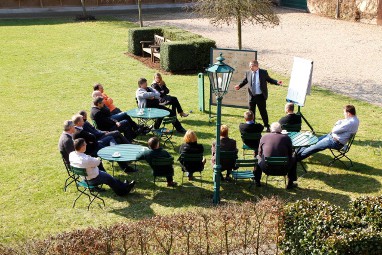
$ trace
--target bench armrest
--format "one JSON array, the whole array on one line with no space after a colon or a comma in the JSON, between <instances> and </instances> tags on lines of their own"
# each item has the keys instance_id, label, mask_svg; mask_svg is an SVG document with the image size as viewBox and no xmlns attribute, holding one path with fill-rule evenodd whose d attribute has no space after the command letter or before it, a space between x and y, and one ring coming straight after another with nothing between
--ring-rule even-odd
<instances>
[{"instance_id":1,"label":"bench armrest","mask_svg":"<svg viewBox=\"0 0 382 255\"><path fill-rule=\"evenodd\" d=\"M150 48L160 48L160 46L158 45L149 45Z\"/></svg>"},{"instance_id":2,"label":"bench armrest","mask_svg":"<svg viewBox=\"0 0 382 255\"><path fill-rule=\"evenodd\" d=\"M141 45L143 43L153 43L153 41L140 41Z\"/></svg>"}]
</instances>

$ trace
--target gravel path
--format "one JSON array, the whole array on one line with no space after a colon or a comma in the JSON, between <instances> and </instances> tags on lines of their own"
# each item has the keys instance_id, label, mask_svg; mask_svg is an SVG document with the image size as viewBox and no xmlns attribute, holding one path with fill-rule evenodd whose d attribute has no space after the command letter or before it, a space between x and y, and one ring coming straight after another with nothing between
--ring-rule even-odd
<instances>
[{"instance_id":1,"label":"gravel path","mask_svg":"<svg viewBox=\"0 0 382 255\"><path fill-rule=\"evenodd\" d=\"M313 80L314 84L348 96L363 100L382 107L382 26L378 26L331 19L315 15L282 8L275 9L281 20L280 25L273 28L264 28L259 25L245 25L242 30L243 49L253 49L258 50L258 58L260 65L290 77L294 56L314 60ZM237 42L236 27L213 27L207 19L198 18L190 13L175 11L170 14L160 11L156 13L144 13L144 26L170 25L182 28L215 40L219 48L237 48ZM126 19L136 19L130 16Z\"/></svg>"}]
</instances>

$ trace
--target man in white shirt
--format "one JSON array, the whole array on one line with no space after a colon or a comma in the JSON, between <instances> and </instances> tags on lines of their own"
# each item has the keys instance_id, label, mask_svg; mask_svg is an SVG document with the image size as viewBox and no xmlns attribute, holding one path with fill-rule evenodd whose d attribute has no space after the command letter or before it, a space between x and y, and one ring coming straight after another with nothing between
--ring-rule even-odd
<instances>
[{"instance_id":1,"label":"man in white shirt","mask_svg":"<svg viewBox=\"0 0 382 255\"><path fill-rule=\"evenodd\" d=\"M98 167L101 161L98 159L85 154L87 144L83 138L78 139L74 140L74 147L75 151L71 152L69 156L70 165L81 168L86 168L87 175L86 179L90 185L96 186L98 185L105 184L109 186L117 195L122 196L127 195L135 185L135 181L129 182L131 183L122 182L103 171L99 171Z\"/></svg>"},{"instance_id":2,"label":"man in white shirt","mask_svg":"<svg viewBox=\"0 0 382 255\"><path fill-rule=\"evenodd\" d=\"M306 148L301 148L297 153L297 159L300 161L304 159L317 152L327 149L340 149L347 143L350 138L352 134L354 134L358 131L359 121L356 115L356 111L354 105L347 105L343 108L345 119L337 121L331 132L325 136L321 136L316 144Z\"/></svg>"}]
</instances>

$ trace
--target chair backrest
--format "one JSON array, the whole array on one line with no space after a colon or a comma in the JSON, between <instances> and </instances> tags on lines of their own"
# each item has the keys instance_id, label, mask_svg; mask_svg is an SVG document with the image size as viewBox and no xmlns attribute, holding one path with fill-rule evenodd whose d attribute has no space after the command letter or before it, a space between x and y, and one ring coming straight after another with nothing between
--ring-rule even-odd
<instances>
[{"instance_id":1,"label":"chair backrest","mask_svg":"<svg viewBox=\"0 0 382 255\"><path fill-rule=\"evenodd\" d=\"M165 40L166 39L162 36L156 35L155 33L154 38L154 45L160 46Z\"/></svg>"},{"instance_id":2,"label":"chair backrest","mask_svg":"<svg viewBox=\"0 0 382 255\"><path fill-rule=\"evenodd\" d=\"M70 171L70 163L66 161L65 157L64 156L64 152L60 151L60 152L62 159L67 171Z\"/></svg>"},{"instance_id":3,"label":"chair backrest","mask_svg":"<svg viewBox=\"0 0 382 255\"><path fill-rule=\"evenodd\" d=\"M194 153L196 154L188 153L182 153L179 158L179 160L181 163L183 171L188 171L192 170L192 172L198 172L203 170L204 168L204 164L202 163L203 157L203 153Z\"/></svg>"},{"instance_id":4,"label":"chair backrest","mask_svg":"<svg viewBox=\"0 0 382 255\"><path fill-rule=\"evenodd\" d=\"M231 170L235 167L236 161L237 157L238 159L237 152L238 151L220 151L220 158L221 170Z\"/></svg>"},{"instance_id":5,"label":"chair backrest","mask_svg":"<svg viewBox=\"0 0 382 255\"><path fill-rule=\"evenodd\" d=\"M344 146L341 150L342 153L347 153L350 149L351 145L352 145L356 135L356 133L353 134L352 133L346 145L344 145Z\"/></svg>"},{"instance_id":6,"label":"chair backrest","mask_svg":"<svg viewBox=\"0 0 382 255\"><path fill-rule=\"evenodd\" d=\"M258 161L257 158L253 158L249 159L237 159L236 162L236 167L240 169L240 168L244 168L244 167L246 168L250 167L252 169L256 166Z\"/></svg>"},{"instance_id":7,"label":"chair backrest","mask_svg":"<svg viewBox=\"0 0 382 255\"><path fill-rule=\"evenodd\" d=\"M174 162L174 158L172 157L160 157L156 158L152 158L151 162L151 166L153 167L160 166L172 166Z\"/></svg>"},{"instance_id":8,"label":"chair backrest","mask_svg":"<svg viewBox=\"0 0 382 255\"><path fill-rule=\"evenodd\" d=\"M266 169L267 167L266 173L267 175L278 176L285 176L288 172L288 167L289 161L288 157L265 157Z\"/></svg>"},{"instance_id":9,"label":"chair backrest","mask_svg":"<svg viewBox=\"0 0 382 255\"><path fill-rule=\"evenodd\" d=\"M298 124L285 124L281 125L281 127L283 130L287 130L289 132L299 132L301 129L302 124L300 123Z\"/></svg>"},{"instance_id":10,"label":"chair backrest","mask_svg":"<svg viewBox=\"0 0 382 255\"><path fill-rule=\"evenodd\" d=\"M86 177L87 175L86 168L81 168L70 165L70 168L73 173L77 175Z\"/></svg>"},{"instance_id":11,"label":"chair backrest","mask_svg":"<svg viewBox=\"0 0 382 255\"><path fill-rule=\"evenodd\" d=\"M164 126L168 124L172 124L172 123L176 122L177 118L176 116L172 116L168 117L164 117L162 122Z\"/></svg>"},{"instance_id":12,"label":"chair backrest","mask_svg":"<svg viewBox=\"0 0 382 255\"><path fill-rule=\"evenodd\" d=\"M243 133L242 132L241 137L244 143L244 140L260 140L262 135L260 134L262 133Z\"/></svg>"}]
</instances>

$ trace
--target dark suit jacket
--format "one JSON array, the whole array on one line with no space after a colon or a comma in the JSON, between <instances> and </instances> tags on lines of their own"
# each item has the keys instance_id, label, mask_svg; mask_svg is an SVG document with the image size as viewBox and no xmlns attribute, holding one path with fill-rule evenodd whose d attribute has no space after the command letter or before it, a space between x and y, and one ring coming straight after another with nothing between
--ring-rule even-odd
<instances>
[{"instance_id":1,"label":"dark suit jacket","mask_svg":"<svg viewBox=\"0 0 382 255\"><path fill-rule=\"evenodd\" d=\"M96 136L97 140L101 138L105 135L105 132L103 131L101 131L97 129L87 121L85 121L83 127L84 130Z\"/></svg>"},{"instance_id":2,"label":"dark suit jacket","mask_svg":"<svg viewBox=\"0 0 382 255\"><path fill-rule=\"evenodd\" d=\"M97 145L97 141L96 136L88 132L83 129L80 129L76 127L75 129L75 133L73 135L73 139L83 138L87 144L87 147L85 153L92 156L96 156L96 152L98 151Z\"/></svg>"},{"instance_id":3,"label":"dark suit jacket","mask_svg":"<svg viewBox=\"0 0 382 255\"><path fill-rule=\"evenodd\" d=\"M233 139L226 137L222 138L221 136L220 143L220 150L223 151L232 151L232 152L237 154L238 150L236 145L236 141ZM231 170L234 168L235 162L233 162L227 161L221 158L220 160L221 170ZM212 158L211 160L212 164L215 164L216 145L216 141L215 140L212 144L211 153L212 151Z\"/></svg>"},{"instance_id":4,"label":"dark suit jacket","mask_svg":"<svg viewBox=\"0 0 382 255\"><path fill-rule=\"evenodd\" d=\"M152 159L155 158L170 158L171 156L167 151L160 147L160 148L152 150L153 149L146 150L142 152L139 153L136 158L137 160L141 160L143 159L147 161L152 168L155 176L156 175L171 177L174 175L174 170L172 165L170 168L166 166L160 167L152 167Z\"/></svg>"},{"instance_id":5,"label":"dark suit jacket","mask_svg":"<svg viewBox=\"0 0 382 255\"><path fill-rule=\"evenodd\" d=\"M267 100L268 96L268 92L267 83L268 82L272 84L277 85L277 80L272 79L269 75L267 71L267 70L262 69L258 69L259 73L259 77L260 87L265 100ZM248 91L250 96L254 96L254 92L252 92L252 71L247 71L244 76L244 77L243 81L239 84L240 88L247 84L249 84L248 87Z\"/></svg>"},{"instance_id":6,"label":"dark suit jacket","mask_svg":"<svg viewBox=\"0 0 382 255\"><path fill-rule=\"evenodd\" d=\"M248 133L260 133L263 131L264 127L262 124L258 123L249 124L245 123L241 123L239 126L239 129L241 134ZM244 143L251 148L256 151L258 150L259 142L260 141L248 140L243 140Z\"/></svg>"},{"instance_id":7,"label":"dark suit jacket","mask_svg":"<svg viewBox=\"0 0 382 255\"><path fill-rule=\"evenodd\" d=\"M96 122L97 128L103 131L110 131L115 130L117 129L116 122L116 121L111 118L111 114L108 108L105 107L100 109L96 107L92 107L91 112L91 119L92 119Z\"/></svg>"},{"instance_id":8,"label":"dark suit jacket","mask_svg":"<svg viewBox=\"0 0 382 255\"><path fill-rule=\"evenodd\" d=\"M264 162L265 157L273 157L271 156L278 157L276 156L283 157L288 156L290 167L292 163L292 142L290 138L286 135L279 133L269 133L262 136L260 141L258 154L259 160L259 165L262 170L266 169L265 160Z\"/></svg>"},{"instance_id":9,"label":"dark suit jacket","mask_svg":"<svg viewBox=\"0 0 382 255\"><path fill-rule=\"evenodd\" d=\"M186 154L195 154L204 153L204 148L202 144L199 144L196 142L192 143L184 143L180 146L179 150L179 154L185 153ZM204 163L202 162L188 162L185 164L180 159L180 163L184 166L187 171L187 172L191 172L202 171L204 168Z\"/></svg>"},{"instance_id":10,"label":"dark suit jacket","mask_svg":"<svg viewBox=\"0 0 382 255\"><path fill-rule=\"evenodd\" d=\"M292 114L288 114L280 119L279 122L281 125L286 124L290 125L301 124L301 115L298 115L294 113Z\"/></svg>"},{"instance_id":11,"label":"dark suit jacket","mask_svg":"<svg viewBox=\"0 0 382 255\"><path fill-rule=\"evenodd\" d=\"M69 159L69 155L73 150L74 152L74 143L72 138L73 137L68 134L64 133L62 133L59 139L58 147L60 152L62 152L62 154L65 160L68 164L69 165L70 163Z\"/></svg>"}]
</instances>

